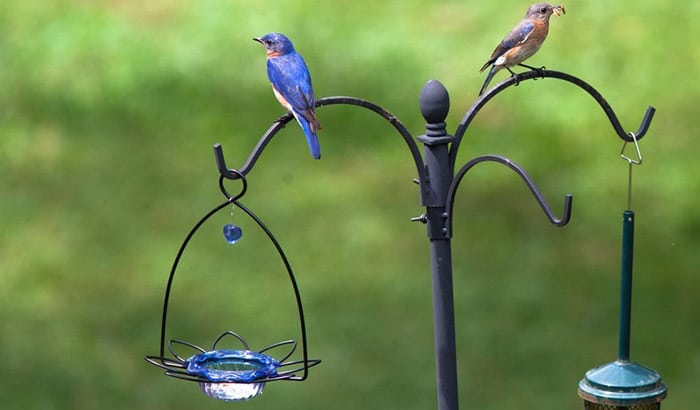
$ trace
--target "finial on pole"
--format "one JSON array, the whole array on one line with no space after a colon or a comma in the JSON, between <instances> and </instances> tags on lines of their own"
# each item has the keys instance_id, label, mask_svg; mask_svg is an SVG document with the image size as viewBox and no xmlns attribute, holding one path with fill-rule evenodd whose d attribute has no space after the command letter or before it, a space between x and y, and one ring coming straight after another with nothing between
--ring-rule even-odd
<instances>
[{"instance_id":1,"label":"finial on pole","mask_svg":"<svg viewBox=\"0 0 700 410\"><path fill-rule=\"evenodd\" d=\"M443 84L436 80L429 80L421 91L419 98L421 112L427 123L434 124L444 123L449 112L450 104L449 95Z\"/></svg>"}]
</instances>

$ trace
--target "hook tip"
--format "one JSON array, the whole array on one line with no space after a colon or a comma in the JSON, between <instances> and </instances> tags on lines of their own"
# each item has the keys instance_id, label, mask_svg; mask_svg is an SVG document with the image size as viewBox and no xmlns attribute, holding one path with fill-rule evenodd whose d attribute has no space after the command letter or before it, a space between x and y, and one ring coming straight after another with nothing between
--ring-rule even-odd
<instances>
[{"instance_id":1,"label":"hook tip","mask_svg":"<svg viewBox=\"0 0 700 410\"><path fill-rule=\"evenodd\" d=\"M645 135L649 128L655 114L656 109L652 106L648 106L638 130L635 134L637 140L641 139ZM631 136L627 136L623 139L628 142L633 142L634 138L630 137Z\"/></svg>"},{"instance_id":2,"label":"hook tip","mask_svg":"<svg viewBox=\"0 0 700 410\"><path fill-rule=\"evenodd\" d=\"M561 220L553 221L556 226L561 227L567 225L570 220L572 211L573 199L573 195L569 194L565 194L564 210Z\"/></svg>"},{"instance_id":3,"label":"hook tip","mask_svg":"<svg viewBox=\"0 0 700 410\"><path fill-rule=\"evenodd\" d=\"M242 178L244 176L241 172L234 170L228 168L225 161L222 147L220 143L215 143L213 149L218 171L224 178L234 180Z\"/></svg>"}]
</instances>

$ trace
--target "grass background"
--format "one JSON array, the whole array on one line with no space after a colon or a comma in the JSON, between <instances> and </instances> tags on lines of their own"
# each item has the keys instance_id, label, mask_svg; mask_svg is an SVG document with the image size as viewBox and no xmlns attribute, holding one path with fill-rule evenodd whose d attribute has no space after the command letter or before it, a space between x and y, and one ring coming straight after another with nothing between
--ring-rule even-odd
<instances>
[{"instance_id":1,"label":"grass background","mask_svg":"<svg viewBox=\"0 0 700 410\"><path fill-rule=\"evenodd\" d=\"M429 251L423 225L407 222L422 212L408 150L389 125L367 111L337 105L320 109L322 161L311 161L299 127L292 124L274 139L251 174L245 203L264 220L281 241L297 274L305 304L311 356L324 360L304 383L273 383L258 399L234 405L207 399L196 385L168 378L142 358L157 353L163 288L177 248L196 219L222 200L210 146L221 141L231 167L242 164L262 133L282 113L265 78L263 50L249 38L275 30L289 35L310 66L317 96L349 95L373 101L395 114L416 136L424 132L416 98L427 79L442 80L452 96L448 127L452 131L474 100L484 76L477 69L526 9L526 2L425 1L283 2L166 0L60 1L0 2L0 338L0 401L5 409L270 408L326 409L387 408L422 409L435 407ZM458 164L485 152L508 156L526 168L559 214L565 192L575 196L573 222L561 230L549 225L519 179L503 167L482 164L464 180L456 201L454 257L460 396L462 408L513 409L534 405L542 409L582 408L575 389L586 370L616 358L621 212L626 206L627 165L619 159L620 143L596 103L576 87L554 80L527 82L500 95L481 112L464 138ZM568 14L553 21L546 45L530 62L581 77L605 95L627 130L636 130L648 104L659 110L641 146L645 164L635 169L633 208L637 212L631 358L660 372L670 391L663 408L690 409L700 400L700 321L698 313L700 226L697 121L700 2L610 1L565 2ZM291 292L271 245L239 210L232 218L244 228L244 240L230 248L218 232L232 217L227 210L214 217L191 242L175 281L168 334L206 346L223 330L236 330L257 348L298 335Z\"/></svg>"}]
</instances>

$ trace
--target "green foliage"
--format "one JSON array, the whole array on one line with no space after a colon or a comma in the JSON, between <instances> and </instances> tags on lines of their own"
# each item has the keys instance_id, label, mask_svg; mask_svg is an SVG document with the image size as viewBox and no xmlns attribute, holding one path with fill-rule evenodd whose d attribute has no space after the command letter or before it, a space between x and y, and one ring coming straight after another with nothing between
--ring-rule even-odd
<instances>
[{"instance_id":1,"label":"green foliage","mask_svg":"<svg viewBox=\"0 0 700 410\"><path fill-rule=\"evenodd\" d=\"M524 13L525 3L444 1L262 2L244 1L29 1L0 2L0 216L0 347L3 352L0 397L3 409L222 408L226 405L204 397L195 385L165 377L142 358L157 353L162 295L168 270L183 237L199 217L222 200L210 147L221 141L231 165L241 164L269 124L283 112L272 96L264 71L264 52L250 38L275 30L289 35L310 66L317 96L350 95L373 101L391 111L416 135L423 131L416 98L425 81L436 77L449 88L452 106L447 126L452 131L474 99L484 77L477 71L498 41ZM461 147L460 163L485 152L506 155L527 169L558 212L566 192L575 196L573 221L564 230L550 227L518 178L502 167L481 165L466 177L456 202L454 257L460 396L463 409L580 408L575 386L587 369L615 359L621 211L626 205L627 165L618 159L620 144L595 102L571 85L549 80L527 82L499 96L476 118ZM276 233L297 272L306 309L311 356L324 360L304 383L273 383L258 400L235 405L244 408L352 409L359 408L434 409L435 403L429 251L423 225L407 222L422 212L407 147L388 125L374 115L348 106L320 108L322 161L311 161L300 129L292 123L274 139L249 177L249 194L243 199ZM670 389L664 408L695 408L700 358L697 306L700 227L698 204L696 113L700 5L692 2L586 2L571 0L565 16L554 20L545 47L529 62L582 77L605 95L627 129L635 131L648 104L659 109L648 135L641 143L645 164L635 169L633 207L637 213L632 358L660 372ZM256 348L299 335L291 296L281 264L263 235L238 209L232 218L244 227L244 240L231 248L220 236L220 227L231 219L229 210L217 215L193 241L175 281L169 335L207 346L224 329L240 331Z\"/></svg>"}]
</instances>

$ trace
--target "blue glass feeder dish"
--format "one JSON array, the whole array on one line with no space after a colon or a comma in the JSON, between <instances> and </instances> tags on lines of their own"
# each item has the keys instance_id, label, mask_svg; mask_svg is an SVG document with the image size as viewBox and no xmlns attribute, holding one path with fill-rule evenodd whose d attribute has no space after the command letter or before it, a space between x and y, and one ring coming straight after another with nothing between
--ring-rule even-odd
<instances>
[{"instance_id":1,"label":"blue glass feeder dish","mask_svg":"<svg viewBox=\"0 0 700 410\"><path fill-rule=\"evenodd\" d=\"M186 361L187 373L200 376L214 382L240 382L249 383L265 377L272 377L277 376L277 369L281 364L269 356L259 353L247 350L215 350L193 356Z\"/></svg>"},{"instance_id":2,"label":"blue glass feeder dish","mask_svg":"<svg viewBox=\"0 0 700 410\"><path fill-rule=\"evenodd\" d=\"M217 338L209 351L191 343L179 340L170 340L168 348L173 358L161 356L147 356L146 361L165 370L166 375L185 380L198 382L201 390L211 398L227 401L248 400L262 393L267 382L281 380L304 381L309 367L319 364L321 360L309 359L287 361L297 348L297 342L290 340L277 343L258 351L252 351L245 340L235 332L226 331ZM216 349L216 346L224 336L236 337L243 345L244 349L238 350ZM185 359L177 353L174 347L175 344L198 350L200 353ZM288 346L288 352L279 360L262 352Z\"/></svg>"},{"instance_id":3,"label":"blue glass feeder dish","mask_svg":"<svg viewBox=\"0 0 700 410\"><path fill-rule=\"evenodd\" d=\"M282 365L278 361L264 354L247 350L215 350L193 356L184 362L187 373L209 381L200 381L200 387L204 393L213 398L228 401L247 400L262 393L265 385L265 381L257 382L260 380L272 378L278 376L277 369Z\"/></svg>"}]
</instances>

